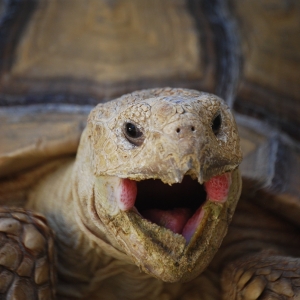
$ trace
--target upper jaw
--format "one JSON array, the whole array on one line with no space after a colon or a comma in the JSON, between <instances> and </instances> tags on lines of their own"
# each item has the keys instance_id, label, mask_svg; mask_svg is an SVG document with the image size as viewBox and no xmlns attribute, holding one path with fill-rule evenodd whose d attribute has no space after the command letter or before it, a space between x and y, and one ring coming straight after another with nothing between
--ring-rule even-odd
<instances>
[{"instance_id":1,"label":"upper jaw","mask_svg":"<svg viewBox=\"0 0 300 300\"><path fill-rule=\"evenodd\" d=\"M190 216L180 223L179 232L176 233L177 227L172 225L168 226L168 220L172 222L172 216L175 222L181 211L172 210L172 207L159 208L148 206L141 207L140 200L136 201L136 195L139 195L139 186L135 192L137 183L133 180L110 176L97 178L95 187L105 193L101 201L94 201L99 216L124 250L143 270L163 280L171 282L190 279L196 276L208 263L218 248L226 232L228 224L240 194L241 185L239 172L236 168L234 171L219 176L215 176L203 184L206 190L206 199L199 199L199 206L194 206ZM225 185L215 193L214 186ZM180 200L175 204L180 206ZM146 214L147 208L150 213ZM167 222L163 222L166 218Z\"/></svg>"}]
</instances>

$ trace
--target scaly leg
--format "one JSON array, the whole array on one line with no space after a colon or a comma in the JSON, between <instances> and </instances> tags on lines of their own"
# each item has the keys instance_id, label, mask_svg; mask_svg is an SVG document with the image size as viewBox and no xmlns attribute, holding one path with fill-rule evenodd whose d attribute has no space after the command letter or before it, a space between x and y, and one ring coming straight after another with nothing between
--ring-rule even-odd
<instances>
[{"instance_id":1,"label":"scaly leg","mask_svg":"<svg viewBox=\"0 0 300 300\"><path fill-rule=\"evenodd\" d=\"M0 294L1 299L36 300L51 300L55 299L55 292L54 287L55 283L54 268L54 257L53 236L51 231L46 224L45 218L32 212L17 208L0 208Z\"/></svg>"},{"instance_id":2,"label":"scaly leg","mask_svg":"<svg viewBox=\"0 0 300 300\"><path fill-rule=\"evenodd\" d=\"M226 267L222 275L222 295L224 300L237 300L241 299L246 300L250 299L265 300L282 299L280 300L300 299L300 259L282 256L268 256L265 254L258 254L237 260Z\"/></svg>"}]
</instances>

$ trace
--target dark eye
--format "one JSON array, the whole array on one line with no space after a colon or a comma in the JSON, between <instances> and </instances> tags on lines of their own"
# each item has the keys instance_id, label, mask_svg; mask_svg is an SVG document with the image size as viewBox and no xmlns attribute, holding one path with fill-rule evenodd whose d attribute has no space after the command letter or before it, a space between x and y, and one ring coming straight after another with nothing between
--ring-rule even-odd
<instances>
[{"instance_id":1,"label":"dark eye","mask_svg":"<svg viewBox=\"0 0 300 300\"><path fill-rule=\"evenodd\" d=\"M126 134L131 138L137 138L141 136L142 134L142 133L137 127L137 126L131 123L127 123L125 124Z\"/></svg>"},{"instance_id":2,"label":"dark eye","mask_svg":"<svg viewBox=\"0 0 300 300\"><path fill-rule=\"evenodd\" d=\"M220 114L217 114L214 118L212 122L212 125L211 125L213 133L217 136L219 134L222 122L222 119Z\"/></svg>"},{"instance_id":3,"label":"dark eye","mask_svg":"<svg viewBox=\"0 0 300 300\"><path fill-rule=\"evenodd\" d=\"M139 146L143 143L144 139L143 133L135 124L128 122L127 121L124 125L124 129L123 129L125 136L126 137L128 141L137 146Z\"/></svg>"}]
</instances>

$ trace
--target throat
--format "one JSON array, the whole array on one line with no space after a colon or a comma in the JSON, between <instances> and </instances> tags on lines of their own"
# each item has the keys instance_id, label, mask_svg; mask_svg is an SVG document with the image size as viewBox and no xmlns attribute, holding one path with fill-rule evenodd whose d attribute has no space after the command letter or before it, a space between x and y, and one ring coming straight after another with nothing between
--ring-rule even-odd
<instances>
[{"instance_id":1,"label":"throat","mask_svg":"<svg viewBox=\"0 0 300 300\"><path fill-rule=\"evenodd\" d=\"M175 208L179 208L183 207L195 211L201 204L205 202L206 198L206 192L203 186L189 176L185 176L181 183L176 183L172 185L167 185L162 182L163 181L150 179L137 182L137 195L135 205L137 209L141 212L150 209L155 208L163 210L171 210Z\"/></svg>"}]
</instances>

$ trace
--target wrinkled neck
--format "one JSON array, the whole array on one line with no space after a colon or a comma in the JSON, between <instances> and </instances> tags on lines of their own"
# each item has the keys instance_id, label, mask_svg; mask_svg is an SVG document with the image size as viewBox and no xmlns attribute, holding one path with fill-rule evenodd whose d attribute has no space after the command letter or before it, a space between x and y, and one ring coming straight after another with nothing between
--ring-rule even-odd
<instances>
[{"instance_id":1,"label":"wrinkled neck","mask_svg":"<svg viewBox=\"0 0 300 300\"><path fill-rule=\"evenodd\" d=\"M93 213L93 208L91 204L93 199L90 195L92 195L93 190L89 189L88 182L83 184L87 188L85 193L78 194L77 187L84 182L82 173L76 173L74 159L71 159L60 165L61 166L40 180L30 193L27 207L35 211L42 213L47 219L49 225L55 234L55 243L58 262L57 264L58 282L57 295L78 298L82 298L90 294L95 287L95 281L101 282L105 279L115 275L119 270L121 264L124 268L128 264L125 254L114 248L106 236L107 234L99 221ZM106 269L111 267L111 271ZM115 268L112 266L120 266Z\"/></svg>"},{"instance_id":2,"label":"wrinkled neck","mask_svg":"<svg viewBox=\"0 0 300 300\"><path fill-rule=\"evenodd\" d=\"M76 278L82 282L80 293L87 295L98 289L101 283L111 277L117 276L130 262L127 256L119 250L117 244L112 236L111 237L99 217L95 209L95 198L99 191L95 191L95 178L91 169L91 160L88 150L88 143L83 135L72 173L71 184L72 207L69 209L73 210L72 223L76 224L78 238L76 245L72 245L76 248L75 260L67 258L63 263L68 270L73 269L73 272L63 272L64 280L68 282L74 282L74 275L82 278ZM61 284L61 293L68 290Z\"/></svg>"}]
</instances>

